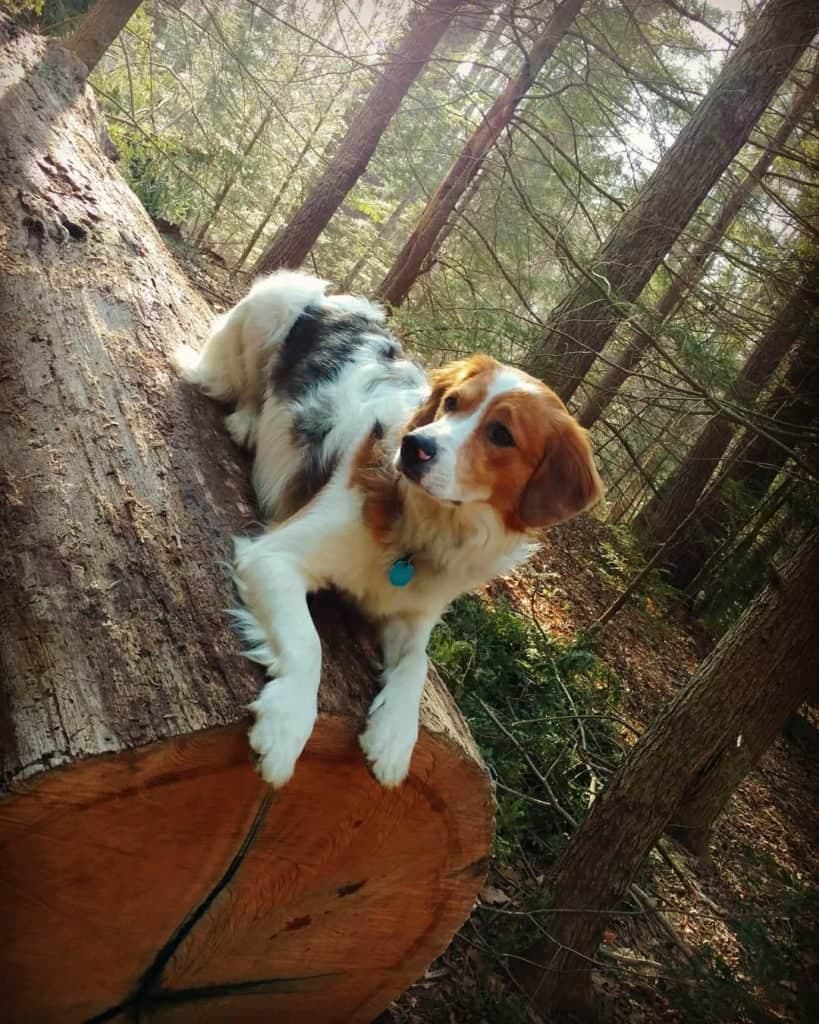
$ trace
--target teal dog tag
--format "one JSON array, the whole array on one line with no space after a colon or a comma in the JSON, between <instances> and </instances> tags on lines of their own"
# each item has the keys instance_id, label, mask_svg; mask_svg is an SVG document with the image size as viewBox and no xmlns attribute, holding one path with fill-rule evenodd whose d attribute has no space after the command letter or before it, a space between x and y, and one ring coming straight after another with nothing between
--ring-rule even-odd
<instances>
[{"instance_id":1,"label":"teal dog tag","mask_svg":"<svg viewBox=\"0 0 819 1024\"><path fill-rule=\"evenodd\" d=\"M399 559L394 562L390 568L388 576L389 582L396 587L403 587L409 584L413 578L415 570L412 562L408 559Z\"/></svg>"}]
</instances>

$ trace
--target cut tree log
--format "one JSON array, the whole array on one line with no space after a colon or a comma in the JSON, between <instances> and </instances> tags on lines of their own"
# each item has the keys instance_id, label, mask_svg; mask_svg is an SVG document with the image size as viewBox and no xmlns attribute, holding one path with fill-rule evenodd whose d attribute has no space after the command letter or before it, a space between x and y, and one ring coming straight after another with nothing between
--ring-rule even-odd
<instances>
[{"instance_id":1,"label":"cut tree log","mask_svg":"<svg viewBox=\"0 0 819 1024\"><path fill-rule=\"evenodd\" d=\"M0 1001L7 1019L31 1024L82 1020L369 1022L440 953L469 911L484 877L491 838L493 805L490 782L469 733L442 684L432 675L426 688L421 733L409 780L397 790L385 791L370 777L356 739L375 688L374 645L365 626L331 594L315 600L325 657L319 724L290 785L275 794L256 777L247 746L245 709L262 679L242 657L223 610L234 602L226 570L231 535L253 523L247 468L225 436L219 408L176 382L166 357L175 345L204 338L210 312L176 267L140 204L99 150L101 124L81 66L67 50L21 32L0 15L0 212L2 216L0 338L0 579L0 737L5 794L0 804L0 872L5 927L0 930Z\"/></svg>"}]
</instances>

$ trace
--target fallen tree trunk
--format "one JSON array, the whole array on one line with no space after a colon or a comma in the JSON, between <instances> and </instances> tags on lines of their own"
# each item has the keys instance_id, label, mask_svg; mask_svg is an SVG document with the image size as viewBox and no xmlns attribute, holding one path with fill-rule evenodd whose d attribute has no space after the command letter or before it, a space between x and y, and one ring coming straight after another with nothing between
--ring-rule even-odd
<instances>
[{"instance_id":1,"label":"fallen tree trunk","mask_svg":"<svg viewBox=\"0 0 819 1024\"><path fill-rule=\"evenodd\" d=\"M261 677L242 659L223 610L234 602L225 570L231 535L254 521L245 467L224 435L219 409L176 382L165 356L176 344L204 337L209 311L177 269L138 202L99 150L100 123L80 65L65 49L21 33L0 17L0 210L3 221L0 377L1 634L0 733L5 794L0 804L0 870L6 926L0 932L0 1000L9 1019L29 1022L113 1020L330 1022L369 1021L424 970L469 912L484 874L491 836L492 790L469 733L442 685L431 677L425 696L421 735L408 783L389 792L372 780L356 741L374 686L372 641L354 614L328 595L314 603L326 654L319 723L291 784L275 794L257 778L250 760L244 708L257 691Z\"/></svg>"}]
</instances>

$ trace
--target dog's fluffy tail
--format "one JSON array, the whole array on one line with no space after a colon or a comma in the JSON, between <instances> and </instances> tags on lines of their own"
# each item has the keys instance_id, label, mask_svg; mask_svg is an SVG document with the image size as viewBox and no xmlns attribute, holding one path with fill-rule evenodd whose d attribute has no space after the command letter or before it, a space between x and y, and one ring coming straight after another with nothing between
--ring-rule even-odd
<instances>
[{"instance_id":1,"label":"dog's fluffy tail","mask_svg":"<svg viewBox=\"0 0 819 1024\"><path fill-rule=\"evenodd\" d=\"M281 270L254 283L249 293L237 305L214 321L208 339L200 353L188 346L182 346L172 354L172 361L183 378L217 400L232 401L244 406L258 407L263 397L271 355L276 346L286 337L297 319L308 306L322 304L328 282L297 271Z\"/></svg>"}]
</instances>

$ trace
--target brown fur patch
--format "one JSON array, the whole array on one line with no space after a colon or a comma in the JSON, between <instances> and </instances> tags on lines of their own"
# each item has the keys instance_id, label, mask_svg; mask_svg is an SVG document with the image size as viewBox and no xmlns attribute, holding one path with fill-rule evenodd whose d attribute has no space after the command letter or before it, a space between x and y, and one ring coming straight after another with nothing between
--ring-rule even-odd
<instances>
[{"instance_id":1,"label":"brown fur patch","mask_svg":"<svg viewBox=\"0 0 819 1024\"><path fill-rule=\"evenodd\" d=\"M595 504L601 499L604 489L594 464L591 446L586 432L567 413L547 441L543 457L522 495L519 510L520 520L527 526L541 527L552 525L570 518Z\"/></svg>"},{"instance_id":2,"label":"brown fur patch","mask_svg":"<svg viewBox=\"0 0 819 1024\"><path fill-rule=\"evenodd\" d=\"M311 462L304 465L292 478L283 492L277 506L277 519L289 518L302 509L315 498L331 477L337 467L337 460L331 460L319 468Z\"/></svg>"},{"instance_id":3,"label":"brown fur patch","mask_svg":"<svg viewBox=\"0 0 819 1024\"><path fill-rule=\"evenodd\" d=\"M349 484L364 494L363 517L366 525L380 545L388 547L392 539L395 523L401 518L402 504L399 492L397 475L384 448L383 440L378 431L373 431L360 446L352 465Z\"/></svg>"}]
</instances>

